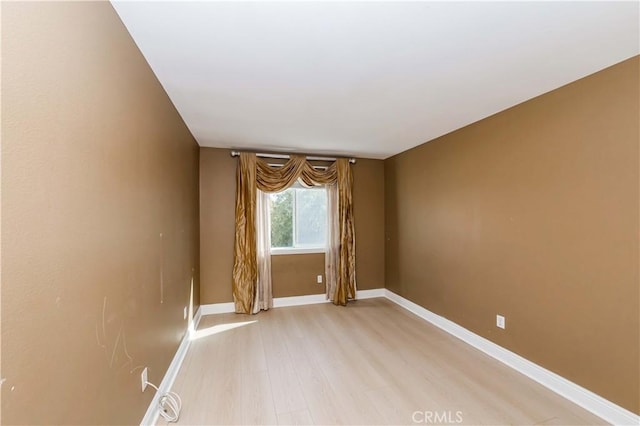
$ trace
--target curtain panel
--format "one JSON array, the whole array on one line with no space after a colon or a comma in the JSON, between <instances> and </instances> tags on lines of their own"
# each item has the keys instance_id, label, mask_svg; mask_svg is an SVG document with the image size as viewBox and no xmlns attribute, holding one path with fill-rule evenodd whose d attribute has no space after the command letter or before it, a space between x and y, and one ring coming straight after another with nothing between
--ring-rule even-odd
<instances>
[{"instance_id":1,"label":"curtain panel","mask_svg":"<svg viewBox=\"0 0 640 426\"><path fill-rule=\"evenodd\" d=\"M338 267L336 290L332 300L334 304L346 305L347 299L355 299L356 295L355 243L355 233L352 192L353 182L352 170L347 159L341 159L345 161L337 161L338 215L340 241L338 257Z\"/></svg>"},{"instance_id":2,"label":"curtain panel","mask_svg":"<svg viewBox=\"0 0 640 426\"><path fill-rule=\"evenodd\" d=\"M233 284L232 289L236 313L252 313L257 284L257 262L256 229L255 223L257 190L256 185L256 158L255 154L240 153L236 176L236 200L235 217L236 227L234 249L234 263L232 277Z\"/></svg>"},{"instance_id":3,"label":"curtain panel","mask_svg":"<svg viewBox=\"0 0 640 426\"><path fill-rule=\"evenodd\" d=\"M269 310L273 305L271 274L271 237L270 214L270 198L268 193L257 190L256 217L256 244L257 266L257 288L252 313L257 313L261 310Z\"/></svg>"},{"instance_id":4,"label":"curtain panel","mask_svg":"<svg viewBox=\"0 0 640 426\"><path fill-rule=\"evenodd\" d=\"M344 158L338 159L325 170L315 169L304 156L294 155L281 167L270 166L253 153L240 152L236 176L236 235L234 249L234 264L232 278L233 294L236 313L256 313L261 308L256 305L263 297L257 297L258 287L258 263L256 223L257 207L257 190L267 193L281 191L292 185L299 179L307 186L335 185L337 194L336 210L327 212L338 225L335 228L339 237L330 239L334 241L334 246L328 248L325 261L326 267L327 282L333 283L333 289L327 288L327 293L333 303L339 305L346 305L349 299L354 299L356 294L355 255L355 233L352 194L353 178L348 160Z\"/></svg>"}]
</instances>

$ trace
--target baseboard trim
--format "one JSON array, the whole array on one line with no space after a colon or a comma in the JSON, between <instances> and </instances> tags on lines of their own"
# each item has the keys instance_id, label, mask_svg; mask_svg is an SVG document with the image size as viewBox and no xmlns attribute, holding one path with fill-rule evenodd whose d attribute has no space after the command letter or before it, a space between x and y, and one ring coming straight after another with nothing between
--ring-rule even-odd
<instances>
[{"instance_id":1,"label":"baseboard trim","mask_svg":"<svg viewBox=\"0 0 640 426\"><path fill-rule=\"evenodd\" d=\"M275 308L306 305L313 304L325 303L329 302L326 296L323 292L322 294L316 294L299 296L283 297L273 299L273 307ZM235 310L234 303L230 302L221 303L201 305L200 310L202 311L202 315L208 315L224 313L233 313ZM358 290L356 294L358 299L365 299L379 297L385 297L385 288L377 288L379 289L363 290Z\"/></svg>"},{"instance_id":2,"label":"baseboard trim","mask_svg":"<svg viewBox=\"0 0 640 426\"><path fill-rule=\"evenodd\" d=\"M189 333L193 333L197 328L200 322L203 315L201 307L199 307L196 312L194 316L193 320L189 325Z\"/></svg>"},{"instance_id":3,"label":"baseboard trim","mask_svg":"<svg viewBox=\"0 0 640 426\"><path fill-rule=\"evenodd\" d=\"M328 301L326 294L322 293L323 294L314 294L310 295L298 296L275 298L273 300L273 307L276 308L294 306L299 306L312 304L327 303Z\"/></svg>"},{"instance_id":4,"label":"baseboard trim","mask_svg":"<svg viewBox=\"0 0 640 426\"><path fill-rule=\"evenodd\" d=\"M484 338L447 319L432 312L387 289L383 289L385 297L402 307L443 330L539 383L563 397L573 402L614 425L640 425L640 416L639 416L584 388Z\"/></svg>"},{"instance_id":5,"label":"baseboard trim","mask_svg":"<svg viewBox=\"0 0 640 426\"><path fill-rule=\"evenodd\" d=\"M159 386L159 390L155 393L153 398L141 422L141 426L152 426L157 423L159 416L159 400L161 395L166 393L171 389L190 346L190 340L192 332L197 328L203 314L201 306L197 311L191 324L187 326L185 334ZM149 387L146 389L154 389Z\"/></svg>"},{"instance_id":6,"label":"baseboard trim","mask_svg":"<svg viewBox=\"0 0 640 426\"><path fill-rule=\"evenodd\" d=\"M210 315L224 313L232 313L236 310L233 302L227 302L225 303L220 303L201 305L200 308L202 315Z\"/></svg>"},{"instance_id":7,"label":"baseboard trim","mask_svg":"<svg viewBox=\"0 0 640 426\"><path fill-rule=\"evenodd\" d=\"M372 298L385 297L385 295L386 289L382 288L377 288L379 289L362 290L358 290L357 293L357 299L367 299Z\"/></svg>"}]
</instances>

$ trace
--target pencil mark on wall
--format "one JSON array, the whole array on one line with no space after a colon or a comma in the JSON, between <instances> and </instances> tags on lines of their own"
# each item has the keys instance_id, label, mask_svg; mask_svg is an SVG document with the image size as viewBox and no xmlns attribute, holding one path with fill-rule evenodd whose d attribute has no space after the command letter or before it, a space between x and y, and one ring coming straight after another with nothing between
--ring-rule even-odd
<instances>
[{"instance_id":1,"label":"pencil mark on wall","mask_svg":"<svg viewBox=\"0 0 640 426\"><path fill-rule=\"evenodd\" d=\"M116 352L119 346L119 344L123 331L123 323L121 323L114 345L109 364L110 367L113 368L114 363L116 359Z\"/></svg>"},{"instance_id":2,"label":"pencil mark on wall","mask_svg":"<svg viewBox=\"0 0 640 426\"><path fill-rule=\"evenodd\" d=\"M102 325L102 337L103 335L105 340L106 338L105 319L106 305L107 301L107 297L105 296L103 300L102 319L101 323ZM99 346L106 349L106 346L103 341L101 341L99 334L99 323L96 323L96 338Z\"/></svg>"},{"instance_id":3,"label":"pencil mark on wall","mask_svg":"<svg viewBox=\"0 0 640 426\"><path fill-rule=\"evenodd\" d=\"M128 366L129 374L144 367L139 365L134 367L134 359L129 353L126 341L125 321L117 315L112 313L108 316L107 297L105 296L103 300L102 316L101 322L97 322L95 327L97 344L104 350L105 359L110 369L115 370L120 370ZM114 338L110 338L108 333L109 325L117 325L117 332Z\"/></svg>"},{"instance_id":4,"label":"pencil mark on wall","mask_svg":"<svg viewBox=\"0 0 640 426\"><path fill-rule=\"evenodd\" d=\"M96 323L96 328L95 326L96 334L96 338L98 346L103 347L101 348L106 348L106 345L100 341L99 333L98 328L98 323Z\"/></svg>"},{"instance_id":5,"label":"pencil mark on wall","mask_svg":"<svg viewBox=\"0 0 640 426\"><path fill-rule=\"evenodd\" d=\"M138 369L142 369L145 368L141 365L140 365L133 367L134 362L133 357L131 357L128 351L126 343L126 336L123 332L122 338L122 342L124 353L128 360L123 366L123 367L128 365L129 367L129 373L131 374Z\"/></svg>"}]
</instances>

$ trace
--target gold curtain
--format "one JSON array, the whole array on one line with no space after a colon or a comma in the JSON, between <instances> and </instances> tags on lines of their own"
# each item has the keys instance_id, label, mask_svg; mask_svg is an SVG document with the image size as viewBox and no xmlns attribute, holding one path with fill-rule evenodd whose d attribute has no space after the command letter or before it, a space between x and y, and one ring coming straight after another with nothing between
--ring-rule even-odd
<instances>
[{"instance_id":1,"label":"gold curtain","mask_svg":"<svg viewBox=\"0 0 640 426\"><path fill-rule=\"evenodd\" d=\"M337 161L328 166L326 170L320 169L316 169L308 162L304 156L294 155L283 165L279 167L270 166L268 163L256 157L254 153L256 164L256 181L258 189L264 192L279 192L291 186L300 178L306 186L315 186L333 183L337 181Z\"/></svg>"},{"instance_id":2,"label":"gold curtain","mask_svg":"<svg viewBox=\"0 0 640 426\"><path fill-rule=\"evenodd\" d=\"M305 185L312 186L338 183L338 214L340 238L337 285L332 302L338 305L345 305L349 299L355 298L356 290L355 263L355 235L352 194L353 179L348 160L343 158L337 160L325 170L316 169L302 156L294 155L281 167L270 166L264 161L256 157L255 153L240 152L236 182L236 236L234 250L234 263L232 280L235 309L237 313L252 313L257 287L257 263L255 222L256 208L256 188L264 192L279 192L289 187L300 178Z\"/></svg>"},{"instance_id":3,"label":"gold curtain","mask_svg":"<svg viewBox=\"0 0 640 426\"><path fill-rule=\"evenodd\" d=\"M236 179L236 207L235 214L236 228L234 250L234 263L232 279L233 285L233 295L236 313L252 313L257 281L257 261L255 220L256 208L256 158L255 154L241 152L237 168Z\"/></svg>"},{"instance_id":4,"label":"gold curtain","mask_svg":"<svg viewBox=\"0 0 640 426\"><path fill-rule=\"evenodd\" d=\"M348 299L355 299L356 293L355 258L355 232L352 195L353 179L351 168L347 159L340 159L336 162L337 170L338 214L340 241L338 260L339 264L337 278L336 289L333 301L334 304L346 305Z\"/></svg>"}]
</instances>

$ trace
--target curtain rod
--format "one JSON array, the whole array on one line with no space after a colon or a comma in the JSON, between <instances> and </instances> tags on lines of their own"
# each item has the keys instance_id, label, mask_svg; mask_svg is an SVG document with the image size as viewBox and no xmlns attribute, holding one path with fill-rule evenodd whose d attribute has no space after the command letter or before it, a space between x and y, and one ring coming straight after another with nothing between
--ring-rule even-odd
<instances>
[{"instance_id":1,"label":"curtain rod","mask_svg":"<svg viewBox=\"0 0 640 426\"><path fill-rule=\"evenodd\" d=\"M259 153L255 153L257 157L265 158L288 159L290 158L290 155L284 154ZM338 159L334 157L327 157L307 156L306 159L313 161L335 161ZM240 152L231 150L231 156L234 157L239 156ZM355 158L349 158L349 163L353 164L357 163Z\"/></svg>"}]
</instances>

